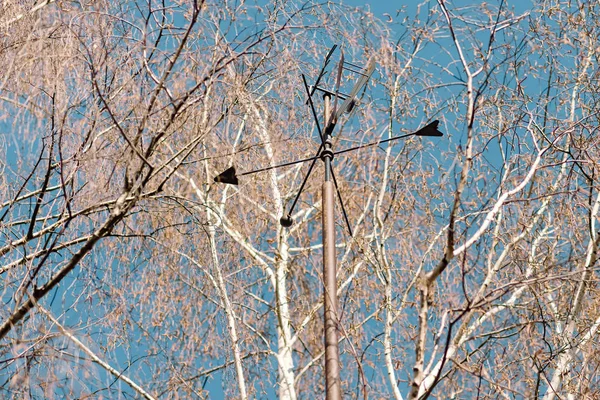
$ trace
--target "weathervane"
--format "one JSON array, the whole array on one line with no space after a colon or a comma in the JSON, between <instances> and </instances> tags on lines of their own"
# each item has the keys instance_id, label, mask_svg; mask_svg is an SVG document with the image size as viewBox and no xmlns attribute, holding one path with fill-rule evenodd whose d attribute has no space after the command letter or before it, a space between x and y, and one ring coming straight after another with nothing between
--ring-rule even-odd
<instances>
[{"instance_id":1,"label":"weathervane","mask_svg":"<svg viewBox=\"0 0 600 400\"><path fill-rule=\"evenodd\" d=\"M334 210L334 196L333 192L335 188L347 227L351 237L352 231L337 183L331 162L336 155L411 136L431 136L438 137L443 135L437 128L440 121L436 120L415 132L338 151L332 150L332 135L339 118L345 113L350 113L358 102L357 95L364 88L375 68L374 59L365 68L345 60L341 49L334 89L330 90L320 85L321 80L327 73L327 68L338 45L334 45L326 55L324 63L313 85L309 86L304 75L301 76L309 104L321 142L315 156L303 159L241 173L237 173L233 165L214 178L215 182L237 185L240 177L273 169L311 161L309 168L288 213L280 218L280 224L284 227L290 227L293 223L292 212L312 171L317 159L323 160L325 169L324 180L322 187L322 223L324 298L324 325L326 388L326 400L341 400L340 370L338 340L338 310ZM340 92L341 76L345 70L358 77L349 95ZM323 93L324 105L323 129L322 130L312 98L317 91ZM338 109L338 100L343 101ZM330 101L334 98L332 108Z\"/></svg>"}]
</instances>

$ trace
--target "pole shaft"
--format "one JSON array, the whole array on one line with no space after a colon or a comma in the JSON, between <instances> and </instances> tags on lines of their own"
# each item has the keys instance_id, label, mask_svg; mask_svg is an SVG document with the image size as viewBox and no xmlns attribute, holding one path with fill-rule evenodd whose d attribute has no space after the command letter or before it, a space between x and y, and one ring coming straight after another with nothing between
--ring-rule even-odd
<instances>
[{"instance_id":1,"label":"pole shaft","mask_svg":"<svg viewBox=\"0 0 600 400\"><path fill-rule=\"evenodd\" d=\"M326 400L341 400L340 373L338 338L338 319L337 277L336 262L335 235L334 212L334 185L332 181L324 181L322 188L322 192L323 210L322 214L323 236L323 265L324 287L324 328L325 350L326 394Z\"/></svg>"},{"instance_id":2,"label":"pole shaft","mask_svg":"<svg viewBox=\"0 0 600 400\"><path fill-rule=\"evenodd\" d=\"M340 373L338 338L338 320L337 277L335 241L334 184L331 178L331 160L333 156L331 141L332 121L331 100L329 95L324 95L324 125L322 143L324 148L321 157L324 163L325 171L322 189L322 223L323 257L324 303L324 332L326 388L326 400L341 400Z\"/></svg>"}]
</instances>

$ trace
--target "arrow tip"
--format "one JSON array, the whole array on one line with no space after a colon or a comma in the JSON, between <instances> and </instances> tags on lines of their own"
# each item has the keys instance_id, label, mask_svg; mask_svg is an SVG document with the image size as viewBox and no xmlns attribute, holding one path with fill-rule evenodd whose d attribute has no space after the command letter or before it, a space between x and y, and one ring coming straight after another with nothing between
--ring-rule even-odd
<instances>
[{"instance_id":1,"label":"arrow tip","mask_svg":"<svg viewBox=\"0 0 600 400\"><path fill-rule=\"evenodd\" d=\"M238 179L236 175L235 167L231 165L231 167L227 169L218 175L214 177L214 182L221 183L236 185L238 185Z\"/></svg>"},{"instance_id":2,"label":"arrow tip","mask_svg":"<svg viewBox=\"0 0 600 400\"><path fill-rule=\"evenodd\" d=\"M439 120L435 120L421 129L414 133L414 135L418 136L439 137L443 136L443 133L438 130L437 128L439 124Z\"/></svg>"}]
</instances>

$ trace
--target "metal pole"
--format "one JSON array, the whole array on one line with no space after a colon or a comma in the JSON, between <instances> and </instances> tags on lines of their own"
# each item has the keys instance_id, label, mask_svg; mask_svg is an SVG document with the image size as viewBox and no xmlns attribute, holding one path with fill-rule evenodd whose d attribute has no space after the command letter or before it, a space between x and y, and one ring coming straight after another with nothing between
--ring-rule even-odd
<instances>
[{"instance_id":1,"label":"metal pole","mask_svg":"<svg viewBox=\"0 0 600 400\"><path fill-rule=\"evenodd\" d=\"M331 179L331 161L333 157L329 125L331 116L329 96L325 96L325 128L323 132L325 145L322 157L325 165L325 180L322 186L322 219L323 255L324 303L324 330L325 352L326 394L326 400L341 400L340 373L338 338L337 330L338 324L337 318L338 314L337 281L334 212L334 185Z\"/></svg>"}]
</instances>

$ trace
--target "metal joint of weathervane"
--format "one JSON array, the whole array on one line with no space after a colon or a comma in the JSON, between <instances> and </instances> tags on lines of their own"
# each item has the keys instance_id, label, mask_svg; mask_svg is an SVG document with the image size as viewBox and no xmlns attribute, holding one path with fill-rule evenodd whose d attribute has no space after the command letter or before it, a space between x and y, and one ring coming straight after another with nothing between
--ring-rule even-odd
<instances>
[{"instance_id":1,"label":"metal joint of weathervane","mask_svg":"<svg viewBox=\"0 0 600 400\"><path fill-rule=\"evenodd\" d=\"M237 185L240 177L265 171L311 161L309 168L288 213L280 218L280 224L284 227L290 227L293 223L292 213L317 160L322 158L325 168L325 175L322 188L323 264L324 293L325 349L326 400L341 399L339 352L337 335L338 325L337 273L335 249L334 201L333 190L334 186L350 236L352 236L352 231L332 167L331 162L335 155L342 154L396 140L413 136L439 137L444 135L438 130L438 119L432 122L415 132L398 136L337 151L332 150L332 135L339 118L345 113L351 113L358 101L357 95L364 88L375 68L375 63L372 59L365 68L344 60L343 50L340 55L334 89L330 90L320 85L321 80L327 73L327 68L338 45L334 45L325 58L324 64L314 84L309 86L304 75L302 75L303 84L308 97L307 102L310 107L319 135L321 143L315 156L237 174L234 165L213 178L215 182ZM324 101L324 129L321 128L312 97L316 91L323 93ZM341 78L344 71L359 76L349 94L340 93ZM333 109L330 105L331 97L334 97ZM338 99L343 102L338 109Z\"/></svg>"}]
</instances>

